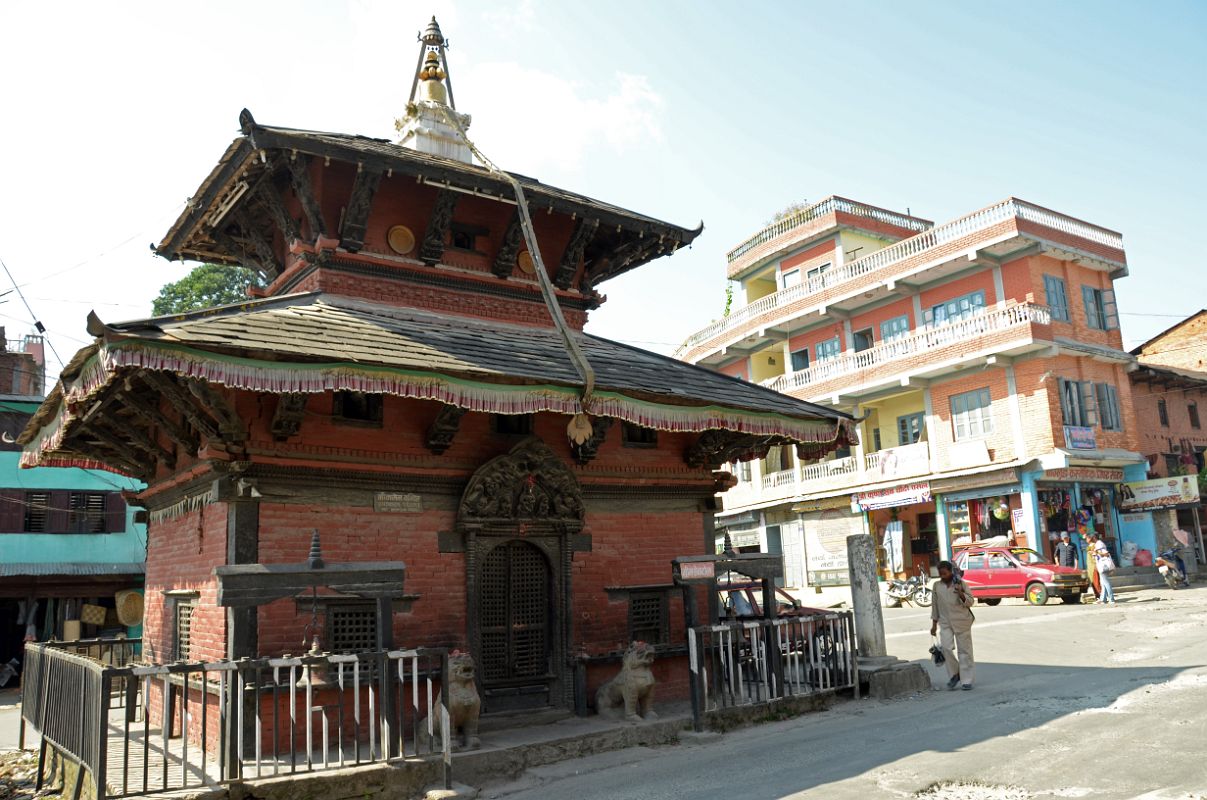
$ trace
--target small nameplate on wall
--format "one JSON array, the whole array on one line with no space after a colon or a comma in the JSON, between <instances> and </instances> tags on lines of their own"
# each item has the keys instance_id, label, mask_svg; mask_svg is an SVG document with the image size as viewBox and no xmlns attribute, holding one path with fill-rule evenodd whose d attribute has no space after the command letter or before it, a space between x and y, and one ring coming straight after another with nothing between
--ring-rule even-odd
<instances>
[{"instance_id":1,"label":"small nameplate on wall","mask_svg":"<svg viewBox=\"0 0 1207 800\"><path fill-rule=\"evenodd\" d=\"M418 513L423 511L421 495L408 493L391 493L379 492L374 494L374 508L375 512L396 513Z\"/></svg>"}]
</instances>

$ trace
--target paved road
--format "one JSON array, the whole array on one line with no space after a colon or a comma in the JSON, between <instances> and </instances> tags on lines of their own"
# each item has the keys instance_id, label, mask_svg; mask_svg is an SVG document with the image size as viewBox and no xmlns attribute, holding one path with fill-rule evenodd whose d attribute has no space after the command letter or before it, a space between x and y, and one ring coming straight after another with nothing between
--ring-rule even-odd
<instances>
[{"instance_id":1,"label":"paved road","mask_svg":"<svg viewBox=\"0 0 1207 800\"><path fill-rule=\"evenodd\" d=\"M735 732L709 744L625 751L538 768L512 784L486 788L482 796L515 800L672 800L677 798L743 800L865 800L920 797L935 800L1037 800L1051 798L1182 800L1207 797L1207 587L1180 592L1152 591L1126 595L1116 607L1049 605L1038 609L1010 601L996 608L978 607L974 633L979 664L975 691L940 691L892 701L843 701L827 712ZM909 608L885 610L889 651L901 657L920 661L929 645L927 611Z\"/></svg>"}]
</instances>

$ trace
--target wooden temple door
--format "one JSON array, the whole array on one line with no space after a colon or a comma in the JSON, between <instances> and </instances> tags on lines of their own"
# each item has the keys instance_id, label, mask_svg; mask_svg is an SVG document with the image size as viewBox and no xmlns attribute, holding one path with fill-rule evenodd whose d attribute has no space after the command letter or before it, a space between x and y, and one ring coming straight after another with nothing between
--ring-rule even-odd
<instances>
[{"instance_id":1,"label":"wooden temple door","mask_svg":"<svg viewBox=\"0 0 1207 800\"><path fill-rule=\"evenodd\" d=\"M483 699L483 714L541 707L570 708L573 704L573 669L569 659L572 639L572 553L588 549L589 538L582 533L585 510L580 487L570 467L539 439L531 438L520 443L510 452L486 462L469 480L459 506L456 536L446 538L447 552L466 553L467 640L478 671L478 687Z\"/></svg>"},{"instance_id":2,"label":"wooden temple door","mask_svg":"<svg viewBox=\"0 0 1207 800\"><path fill-rule=\"evenodd\" d=\"M514 539L495 546L483 560L479 582L480 587L478 609L482 689L492 711L550 706L550 684L554 677L551 661L552 607L552 576L548 561L539 548L521 540Z\"/></svg>"}]
</instances>

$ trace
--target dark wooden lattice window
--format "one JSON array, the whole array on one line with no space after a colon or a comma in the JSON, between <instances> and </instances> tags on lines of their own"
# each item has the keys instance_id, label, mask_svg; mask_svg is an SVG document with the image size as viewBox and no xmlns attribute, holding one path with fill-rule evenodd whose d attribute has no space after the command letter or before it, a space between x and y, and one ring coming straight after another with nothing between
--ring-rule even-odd
<instances>
[{"instance_id":1,"label":"dark wooden lattice window","mask_svg":"<svg viewBox=\"0 0 1207 800\"><path fill-rule=\"evenodd\" d=\"M329 605L327 609L327 620L329 649L336 653L354 653L376 650L377 634L377 615L376 606L369 604L346 604L344 605Z\"/></svg>"},{"instance_id":2,"label":"dark wooden lattice window","mask_svg":"<svg viewBox=\"0 0 1207 800\"><path fill-rule=\"evenodd\" d=\"M193 620L193 613L196 608L195 602L176 602L174 609L174 643L173 651L175 660L188 660L190 656L191 640L191 631Z\"/></svg>"},{"instance_id":3,"label":"dark wooden lattice window","mask_svg":"<svg viewBox=\"0 0 1207 800\"><path fill-rule=\"evenodd\" d=\"M23 532L44 532L48 531L50 492L25 492L24 499L26 507L23 528Z\"/></svg>"},{"instance_id":4,"label":"dark wooden lattice window","mask_svg":"<svg viewBox=\"0 0 1207 800\"><path fill-rule=\"evenodd\" d=\"M383 400L382 395L353 391L337 391L334 396L333 409L334 416L340 420L371 425L381 425L383 417Z\"/></svg>"},{"instance_id":5,"label":"dark wooden lattice window","mask_svg":"<svg viewBox=\"0 0 1207 800\"><path fill-rule=\"evenodd\" d=\"M629 596L629 607L628 624L630 641L641 641L653 645L669 643L668 605L666 592L631 592Z\"/></svg>"},{"instance_id":6,"label":"dark wooden lattice window","mask_svg":"<svg viewBox=\"0 0 1207 800\"><path fill-rule=\"evenodd\" d=\"M493 418L493 425L495 433L506 435L530 435L533 431L533 415L529 414L512 415L496 414Z\"/></svg>"},{"instance_id":7,"label":"dark wooden lattice window","mask_svg":"<svg viewBox=\"0 0 1207 800\"><path fill-rule=\"evenodd\" d=\"M657 447L658 441L658 433L656 429L644 427L624 421L622 428L622 445L628 447L653 448Z\"/></svg>"}]
</instances>

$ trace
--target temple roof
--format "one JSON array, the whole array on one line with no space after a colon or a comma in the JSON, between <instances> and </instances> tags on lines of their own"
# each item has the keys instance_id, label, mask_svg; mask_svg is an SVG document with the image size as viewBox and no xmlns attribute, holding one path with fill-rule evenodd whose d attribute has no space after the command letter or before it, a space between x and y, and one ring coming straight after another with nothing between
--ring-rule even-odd
<instances>
[{"instance_id":1,"label":"temple roof","mask_svg":"<svg viewBox=\"0 0 1207 800\"><path fill-rule=\"evenodd\" d=\"M246 190L281 170L281 159L299 154L357 165L364 170L411 176L424 183L494 199L515 200L510 184L484 167L417 151L387 140L356 135L259 125L246 110L240 116L242 135L233 141L154 252L171 260L183 259L236 264L242 261L227 245L215 240L206 221L227 202L234 210L254 201L255 192ZM702 223L692 230L512 173L520 182L533 213L548 209L555 213L600 220L599 232L584 255L591 284L611 278L692 242L703 229Z\"/></svg>"},{"instance_id":2,"label":"temple roof","mask_svg":"<svg viewBox=\"0 0 1207 800\"><path fill-rule=\"evenodd\" d=\"M313 293L286 296L181 315L107 325L92 316L89 329L98 342L80 352L64 371L62 379L21 437L29 464L44 463L41 455L57 449L70 432L76 413L131 371L156 370L240 389L278 393L314 393L343 389L436 400L466 409L490 413L581 412L582 382L556 329L445 315L326 294ZM589 334L573 332L596 374L596 388L588 413L669 431L725 430L784 439L828 450L853 438L851 416L680 361Z\"/></svg>"}]
</instances>

